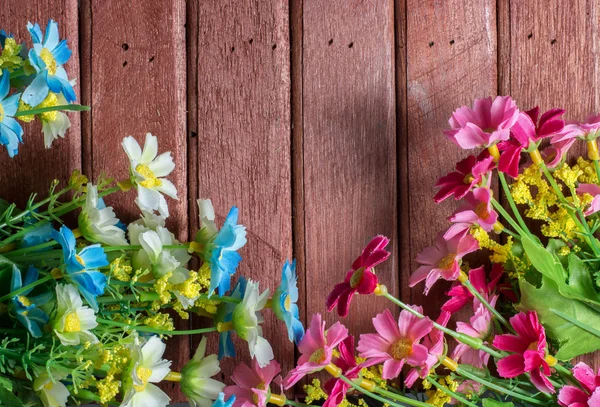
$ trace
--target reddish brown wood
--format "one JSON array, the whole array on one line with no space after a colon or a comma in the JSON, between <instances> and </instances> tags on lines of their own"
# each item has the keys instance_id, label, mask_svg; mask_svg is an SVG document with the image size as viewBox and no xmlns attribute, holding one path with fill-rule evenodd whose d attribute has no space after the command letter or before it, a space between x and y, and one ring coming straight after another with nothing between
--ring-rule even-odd
<instances>
[{"instance_id":1,"label":"reddish brown wood","mask_svg":"<svg viewBox=\"0 0 600 407\"><path fill-rule=\"evenodd\" d=\"M45 150L40 123L23 124L24 134L24 144L19 146L19 154L11 160L4 147L0 148L1 163L0 168L0 198L15 202L21 206L25 204L30 194L34 192L46 197L52 180L57 179L63 183L67 181L73 170L81 168L81 146L80 113L70 113L71 127L67 132L65 139L55 140L50 150ZM26 42L31 47L31 39L26 27L28 21L39 23L44 31L50 17L58 22L61 38L67 38L69 46L73 52L73 56L66 66L69 77L79 80L78 29L77 0L53 0L41 3L34 0L4 3L0 11L0 19L3 29L14 33L18 40ZM74 89L79 96L79 86Z\"/></svg>"},{"instance_id":2,"label":"reddish brown wood","mask_svg":"<svg viewBox=\"0 0 600 407\"><path fill-rule=\"evenodd\" d=\"M290 112L290 55L288 2L280 0L259 1L199 2L198 75L198 193L200 197L212 199L219 224L223 221L231 206L238 205L240 212L239 222L247 226L249 243L240 251L244 259L237 273L260 280L262 288L275 289L280 280L282 263L292 255L291 225ZM294 361L293 347L286 337L284 326L266 310L265 336L271 343L284 372L291 368ZM247 345L239 342L237 349L243 360L247 355ZM231 372L231 364L224 363L225 377Z\"/></svg>"},{"instance_id":3,"label":"reddish brown wood","mask_svg":"<svg viewBox=\"0 0 600 407\"><path fill-rule=\"evenodd\" d=\"M326 296L336 283L342 282L353 261L373 236L383 234L391 238L390 250L393 256L376 270L381 283L386 285L394 295L398 293L396 155L396 118L394 66L394 11L392 2L334 1L304 2L303 106L304 181L306 254L306 319L315 313L322 313L329 322L338 319L335 313L328 314L325 307ZM354 334L373 331L371 319L389 303L380 298L357 296L353 302L349 317L343 320Z\"/></svg>"},{"instance_id":4,"label":"reddish brown wood","mask_svg":"<svg viewBox=\"0 0 600 407\"><path fill-rule=\"evenodd\" d=\"M91 90L92 122L88 136L91 140L91 166L95 177L104 172L118 179L127 178L128 162L120 144L124 136L133 135L140 143L144 142L146 132L150 132L159 137L159 152L171 151L177 168L169 178L177 186L179 201L169 200L170 210L169 227L183 240L188 236L186 163L187 159L186 112L185 4L184 0L123 2L114 1L91 1ZM172 368L177 371L190 359L189 338L176 336L171 339L166 357L173 360ZM115 206L117 214L127 220L135 219L140 214L134 203L135 191L130 191L126 194L108 198L107 202ZM168 385L168 392L175 402L183 399L177 386ZM177 326L186 330L189 326L189 321L183 321Z\"/></svg>"}]
</instances>

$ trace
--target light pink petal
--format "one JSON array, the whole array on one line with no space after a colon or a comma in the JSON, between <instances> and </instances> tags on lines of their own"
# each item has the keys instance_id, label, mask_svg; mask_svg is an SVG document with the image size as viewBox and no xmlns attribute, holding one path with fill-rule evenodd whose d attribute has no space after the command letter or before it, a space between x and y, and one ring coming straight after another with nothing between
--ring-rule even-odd
<instances>
[{"instance_id":1,"label":"light pink petal","mask_svg":"<svg viewBox=\"0 0 600 407\"><path fill-rule=\"evenodd\" d=\"M433 327L433 322L428 318L426 317L422 319L419 319L411 325L408 328L407 336L414 341L418 341L425 336L430 333Z\"/></svg>"},{"instance_id":2,"label":"light pink petal","mask_svg":"<svg viewBox=\"0 0 600 407\"><path fill-rule=\"evenodd\" d=\"M419 366L427 360L428 356L428 348L420 344L413 344L412 348L412 352L406 359L406 363L412 366Z\"/></svg>"},{"instance_id":3,"label":"light pink petal","mask_svg":"<svg viewBox=\"0 0 600 407\"><path fill-rule=\"evenodd\" d=\"M475 251L479 249L479 243L475 238L470 235L465 235L460 241L457 248L457 253L456 251L458 257L462 257L467 254Z\"/></svg>"},{"instance_id":4,"label":"light pink petal","mask_svg":"<svg viewBox=\"0 0 600 407\"><path fill-rule=\"evenodd\" d=\"M462 210L464 211L457 212L449 218L449 221L455 223L459 223L476 224L479 218L477 214L472 210ZM447 236L447 231L444 235L446 240L449 240Z\"/></svg>"},{"instance_id":5,"label":"light pink petal","mask_svg":"<svg viewBox=\"0 0 600 407\"><path fill-rule=\"evenodd\" d=\"M410 277L409 282L409 286L412 287L424 280L425 280L432 269L432 266L420 266Z\"/></svg>"},{"instance_id":6,"label":"light pink petal","mask_svg":"<svg viewBox=\"0 0 600 407\"><path fill-rule=\"evenodd\" d=\"M399 376L401 371L404 364L404 360L389 359L384 362L383 367L382 377L388 380L393 379Z\"/></svg>"},{"instance_id":7,"label":"light pink petal","mask_svg":"<svg viewBox=\"0 0 600 407\"><path fill-rule=\"evenodd\" d=\"M399 324L402 319L404 313L409 311L402 311L400 314L400 320L397 321L388 309L385 309L383 312L375 316L372 320L374 326L378 333L385 339L389 342L392 343L399 340L404 336L402 333L402 326L399 330Z\"/></svg>"},{"instance_id":8,"label":"light pink petal","mask_svg":"<svg viewBox=\"0 0 600 407\"><path fill-rule=\"evenodd\" d=\"M555 390L551 383L546 376L542 375L539 370L533 370L530 375L531 381L538 390L545 393L551 393L551 394L555 393Z\"/></svg>"},{"instance_id":9,"label":"light pink petal","mask_svg":"<svg viewBox=\"0 0 600 407\"><path fill-rule=\"evenodd\" d=\"M416 259L419 264L430 265L435 265L443 258L445 254L441 252L439 248L435 246L430 246L425 248L418 254Z\"/></svg>"},{"instance_id":10,"label":"light pink petal","mask_svg":"<svg viewBox=\"0 0 600 407\"><path fill-rule=\"evenodd\" d=\"M576 387L570 385L566 385L561 388L558 397L559 405L567 407L572 407L578 403L582 406L588 407L588 402L589 396L582 390ZM600 399L597 401L600 402Z\"/></svg>"},{"instance_id":11,"label":"light pink petal","mask_svg":"<svg viewBox=\"0 0 600 407\"><path fill-rule=\"evenodd\" d=\"M360 337L357 349L360 353L361 357L365 358L378 357L389 357L388 352L390 345L392 344L379 335L375 334L361 334Z\"/></svg>"},{"instance_id":12,"label":"light pink petal","mask_svg":"<svg viewBox=\"0 0 600 407\"><path fill-rule=\"evenodd\" d=\"M346 327L340 323L337 322L328 329L327 334L327 345L332 348L335 347L348 336L348 331Z\"/></svg>"},{"instance_id":13,"label":"light pink petal","mask_svg":"<svg viewBox=\"0 0 600 407\"><path fill-rule=\"evenodd\" d=\"M572 371L575 378L591 393L597 388L600 383L597 383L597 377L593 370L586 364L582 362L580 362L573 367Z\"/></svg>"},{"instance_id":14,"label":"light pink petal","mask_svg":"<svg viewBox=\"0 0 600 407\"><path fill-rule=\"evenodd\" d=\"M427 295L433 285L437 281L441 278L441 274L438 269L433 269L427 277L424 292L425 295ZM413 286L411 285L409 284L409 286Z\"/></svg>"},{"instance_id":15,"label":"light pink petal","mask_svg":"<svg viewBox=\"0 0 600 407\"><path fill-rule=\"evenodd\" d=\"M261 380L254 371L250 367L243 363L240 363L233 372L232 377L233 382L237 384L240 388L244 388L248 390L258 386L261 382Z\"/></svg>"}]
</instances>

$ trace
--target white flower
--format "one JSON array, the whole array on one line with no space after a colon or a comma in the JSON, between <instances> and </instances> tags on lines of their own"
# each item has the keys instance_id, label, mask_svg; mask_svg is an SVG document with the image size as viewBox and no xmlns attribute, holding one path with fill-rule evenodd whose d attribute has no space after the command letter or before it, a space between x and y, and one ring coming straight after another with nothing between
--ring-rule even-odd
<instances>
[{"instance_id":1,"label":"white flower","mask_svg":"<svg viewBox=\"0 0 600 407\"><path fill-rule=\"evenodd\" d=\"M140 349L137 338L132 354L131 369L130 374L125 374L126 386L126 392L121 407L165 407L169 404L170 399L165 393L152 383L157 383L163 380L170 372L170 361L162 359L166 346L157 336L152 336Z\"/></svg>"},{"instance_id":2,"label":"white flower","mask_svg":"<svg viewBox=\"0 0 600 407\"><path fill-rule=\"evenodd\" d=\"M66 285L59 284L56 286L57 304L57 312L52 324L55 333L63 345L78 345L87 342L94 344L98 343L98 339L90 330L98 326L94 312L91 308L84 306L79 294L77 288L70 284Z\"/></svg>"},{"instance_id":3,"label":"white flower","mask_svg":"<svg viewBox=\"0 0 600 407\"><path fill-rule=\"evenodd\" d=\"M217 228L215 222L215 214L214 209L212 203L210 199L198 199L197 202L199 213L200 227L207 230L207 233L213 235L217 233Z\"/></svg>"},{"instance_id":4,"label":"white flower","mask_svg":"<svg viewBox=\"0 0 600 407\"><path fill-rule=\"evenodd\" d=\"M33 387L45 407L65 407L70 393L64 384L60 382L56 375L53 374L55 382L45 371L38 376L37 376L33 383Z\"/></svg>"},{"instance_id":5,"label":"white flower","mask_svg":"<svg viewBox=\"0 0 600 407\"><path fill-rule=\"evenodd\" d=\"M64 138L66 132L70 127L70 120L65 113L58 111L53 111L51 112L47 112L40 115L42 123L42 130L44 137L44 144L46 149L50 148L53 141L59 137ZM66 105L68 104L62 93L58 94L50 93L48 97L54 97L57 105Z\"/></svg>"},{"instance_id":6,"label":"white flower","mask_svg":"<svg viewBox=\"0 0 600 407\"><path fill-rule=\"evenodd\" d=\"M151 134L147 132L145 143L143 150L134 138L130 136L124 138L122 145L129 158L131 167L130 170L132 178L138 190L138 195L136 202L142 211L152 212L157 210L164 218L169 217L168 206L163 194L167 195L174 199L178 199L176 187L168 180L163 178L171 173L175 167L170 151L157 156L158 148L157 138Z\"/></svg>"},{"instance_id":7,"label":"white flower","mask_svg":"<svg viewBox=\"0 0 600 407\"><path fill-rule=\"evenodd\" d=\"M213 354L205 357L207 338L203 337L194 356L183 368L181 372L181 389L188 399L191 407L210 407L213 401L217 399L220 392L222 392L225 386L224 384L211 378L221 371L217 355Z\"/></svg>"},{"instance_id":8,"label":"white flower","mask_svg":"<svg viewBox=\"0 0 600 407\"><path fill-rule=\"evenodd\" d=\"M125 238L125 231L117 226L120 220L116 217L112 207L106 207L102 199L98 199L98 194L97 187L90 183L87 184L86 202L78 218L79 229L84 237L88 240L97 243L103 243L109 245L128 245L127 240Z\"/></svg>"},{"instance_id":9,"label":"white flower","mask_svg":"<svg viewBox=\"0 0 600 407\"><path fill-rule=\"evenodd\" d=\"M264 320L260 311L264 308L269 297L269 290L265 290L262 294L259 294L259 283L251 280L247 282L246 290L242 302L236 306L233 312L232 320L235 331L241 338L248 342L250 355L256 359L260 367L265 367L274 357L272 348L268 341L262 335L262 329L260 325Z\"/></svg>"}]
</instances>

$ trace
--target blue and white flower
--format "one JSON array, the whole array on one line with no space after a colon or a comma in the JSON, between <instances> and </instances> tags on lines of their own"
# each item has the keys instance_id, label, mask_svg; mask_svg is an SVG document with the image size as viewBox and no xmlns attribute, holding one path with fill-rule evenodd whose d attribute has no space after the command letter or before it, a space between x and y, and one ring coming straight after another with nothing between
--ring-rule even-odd
<instances>
[{"instance_id":1,"label":"blue and white flower","mask_svg":"<svg viewBox=\"0 0 600 407\"><path fill-rule=\"evenodd\" d=\"M233 394L226 402L225 399L225 395L224 393L220 393L218 397L212 405L212 407L232 407L235 402L236 398Z\"/></svg>"},{"instance_id":2,"label":"blue and white flower","mask_svg":"<svg viewBox=\"0 0 600 407\"><path fill-rule=\"evenodd\" d=\"M86 190L86 201L78 218L79 229L84 237L88 240L94 242L117 246L128 244L125 235L125 231L118 226L119 220L116 216L112 207L106 207L101 199L98 198L98 192L97 187L88 182Z\"/></svg>"},{"instance_id":3,"label":"blue and white flower","mask_svg":"<svg viewBox=\"0 0 600 407\"><path fill-rule=\"evenodd\" d=\"M278 318L285 322L288 332L289 339L297 345L303 337L305 332L304 328L299 318L299 309L297 303L299 295L297 283L296 264L295 259L291 264L287 259L282 269L282 280L280 285L273 295L272 304L273 311Z\"/></svg>"},{"instance_id":4,"label":"blue and white flower","mask_svg":"<svg viewBox=\"0 0 600 407\"><path fill-rule=\"evenodd\" d=\"M23 237L19 245L21 248L30 247L36 246L47 242L52 239L52 232L53 228L50 222L46 220L40 222L34 217L29 215L25 217L24 222L25 229L32 227L34 227L23 235ZM51 250L48 248L44 250ZM36 225L35 227L32 226Z\"/></svg>"},{"instance_id":5,"label":"blue and white flower","mask_svg":"<svg viewBox=\"0 0 600 407\"><path fill-rule=\"evenodd\" d=\"M27 27L31 35L33 43L33 47L29 53L29 61L38 74L32 82L25 90L22 97L23 101L32 107L38 106L47 96L50 91L63 94L67 103L70 103L76 100L76 95L63 66L70 58L72 53L68 46L66 40L60 41L57 22L49 20L44 37L39 25L28 23Z\"/></svg>"},{"instance_id":6,"label":"blue and white flower","mask_svg":"<svg viewBox=\"0 0 600 407\"><path fill-rule=\"evenodd\" d=\"M98 325L93 309L84 306L77 289L72 284L65 285L59 284L56 286L57 306L56 314L52 322L52 326L56 335L63 345L75 345L84 344L88 342L92 344L98 343L97 337L90 331Z\"/></svg>"},{"instance_id":7,"label":"blue and white flower","mask_svg":"<svg viewBox=\"0 0 600 407\"><path fill-rule=\"evenodd\" d=\"M43 311L39 307L47 303L52 297L52 292L46 292L34 297L27 297L33 289L33 287L22 292L18 295L12 298L12 311L19 322L26 327L33 337L38 338L42 336L42 330L49 320L49 316ZM18 290L31 284L38 280L39 272L34 266L29 267L24 280L22 280L21 272L17 267L13 265L12 272L11 287L10 285L11 292Z\"/></svg>"},{"instance_id":8,"label":"blue and white flower","mask_svg":"<svg viewBox=\"0 0 600 407\"><path fill-rule=\"evenodd\" d=\"M228 330L219 333L219 343L218 358L221 359L224 357L235 357L236 355L235 348L231 337L232 331ZM233 312L237 304L230 302L221 302L218 306L214 319L214 323L227 323L233 320ZM232 299L241 300L243 299L246 291L247 280L241 275L230 296Z\"/></svg>"},{"instance_id":9,"label":"blue and white flower","mask_svg":"<svg viewBox=\"0 0 600 407\"><path fill-rule=\"evenodd\" d=\"M18 145L23 142L23 130L21 126L13 116L14 116L18 109L21 94L15 94L8 96L10 89L10 73L8 69L4 69L0 78L0 144L5 145L10 157L14 157L18 152Z\"/></svg>"}]
</instances>

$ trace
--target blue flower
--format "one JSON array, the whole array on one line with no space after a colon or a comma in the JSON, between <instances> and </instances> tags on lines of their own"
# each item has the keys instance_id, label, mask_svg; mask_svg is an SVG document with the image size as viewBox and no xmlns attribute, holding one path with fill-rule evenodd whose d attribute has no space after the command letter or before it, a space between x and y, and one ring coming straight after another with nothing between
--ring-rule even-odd
<instances>
[{"instance_id":1,"label":"blue flower","mask_svg":"<svg viewBox=\"0 0 600 407\"><path fill-rule=\"evenodd\" d=\"M23 142L23 130L20 124L13 117L17 111L21 94L15 94L7 97L10 90L10 74L8 69L4 69L0 78L0 144L5 145L10 157L14 157L18 152L18 144Z\"/></svg>"},{"instance_id":2,"label":"blue flower","mask_svg":"<svg viewBox=\"0 0 600 407\"><path fill-rule=\"evenodd\" d=\"M46 292L34 297L26 297L33 289L29 289L22 292L18 295L12 298L13 311L18 321L25 326L33 337L38 338L42 336L42 328L49 321L49 316L38 307L48 302L52 297L52 292ZM25 276L25 280L22 282L21 272L17 267L13 265L13 270L11 284L11 293L38 280L39 271L34 267L30 266Z\"/></svg>"},{"instance_id":3,"label":"blue flower","mask_svg":"<svg viewBox=\"0 0 600 407\"><path fill-rule=\"evenodd\" d=\"M303 337L305 332L302 324L299 318L299 309L297 303L299 295L297 283L296 264L295 259L291 264L287 259L282 269L282 280L280 285L273 295L272 302L272 308L274 313L280 320L284 321L287 327L289 339L298 344Z\"/></svg>"},{"instance_id":4,"label":"blue flower","mask_svg":"<svg viewBox=\"0 0 600 407\"><path fill-rule=\"evenodd\" d=\"M229 399L225 402L225 395L222 391L214 402L211 407L232 407L236 399L236 395L231 395Z\"/></svg>"},{"instance_id":5,"label":"blue flower","mask_svg":"<svg viewBox=\"0 0 600 407\"><path fill-rule=\"evenodd\" d=\"M33 107L39 105L47 96L49 91L56 93L62 93L69 104L77 99L72 86L69 82L67 74L62 65L68 61L72 53L68 47L66 40L59 41L58 25L55 21L49 20L44 38L39 25L28 23L27 27L32 37L33 43L33 47L29 53L29 61L38 74L25 91L22 98L24 102Z\"/></svg>"},{"instance_id":6,"label":"blue flower","mask_svg":"<svg viewBox=\"0 0 600 407\"><path fill-rule=\"evenodd\" d=\"M224 357L235 357L236 355L235 348L231 336L232 331L228 330L219 334L219 345L218 358L221 359ZM214 320L215 323L222 322L232 322L233 312L237 304L230 302L223 302L219 304ZM246 291L247 281L244 277L240 277L233 291L230 296L232 298L242 300Z\"/></svg>"},{"instance_id":7,"label":"blue flower","mask_svg":"<svg viewBox=\"0 0 600 407\"><path fill-rule=\"evenodd\" d=\"M55 230L52 231L52 236L62 247L67 281L73 284L78 288L82 295L94 310L98 311L98 305L96 297L103 294L106 286L107 278L103 273L97 270L97 268L107 266L109 263L103 248L99 244L91 245L86 247L78 253L76 251L76 240L72 231L67 227L63 225L59 232Z\"/></svg>"},{"instance_id":8,"label":"blue flower","mask_svg":"<svg viewBox=\"0 0 600 407\"><path fill-rule=\"evenodd\" d=\"M209 292L212 295L217 287L220 295L224 295L230 288L231 281L231 277L236 271L238 265L242 258L236 251L246 244L246 228L241 225L237 225L238 215L238 208L232 207L225 221L223 226L212 243L212 250L210 255L211 277Z\"/></svg>"},{"instance_id":9,"label":"blue flower","mask_svg":"<svg viewBox=\"0 0 600 407\"><path fill-rule=\"evenodd\" d=\"M37 224L38 225L31 230L24 234L19 246L22 248L36 246L47 242L52 239L52 231L53 229L51 224L49 221L45 221L39 222L34 216L28 215L24 220L24 224L25 228L31 227ZM51 250L49 248L42 250Z\"/></svg>"}]
</instances>

